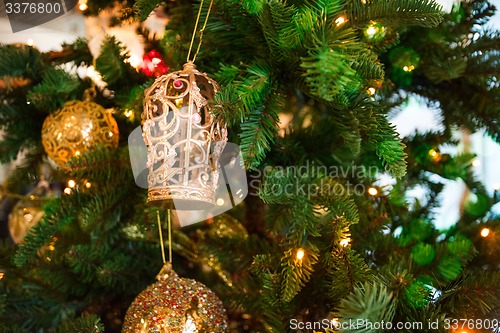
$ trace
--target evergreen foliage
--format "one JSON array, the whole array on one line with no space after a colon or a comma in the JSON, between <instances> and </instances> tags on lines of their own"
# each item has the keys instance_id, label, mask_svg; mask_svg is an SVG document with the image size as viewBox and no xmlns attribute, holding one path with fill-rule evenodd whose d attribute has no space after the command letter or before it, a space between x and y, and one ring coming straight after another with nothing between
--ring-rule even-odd
<instances>
[{"instance_id":1,"label":"evergreen foliage","mask_svg":"<svg viewBox=\"0 0 500 333\"><path fill-rule=\"evenodd\" d=\"M483 28L496 9L485 0L468 0L458 3L450 14L444 14L433 0L215 0L196 65L223 86L213 100L215 116L228 122L230 141L240 144L251 190L245 202L230 211L193 226L173 229L174 269L182 276L196 278L218 293L228 311L232 332L288 332L292 318L302 322L319 322L326 318L342 323L361 319L373 322L440 322L436 332L445 332L443 320L455 318L498 318L500 314L500 242L489 242L478 234L486 226L494 236L500 234L500 221L491 208L499 201L498 193L493 195L472 175L472 152L439 153L440 147L457 144L452 131L459 127L472 131L483 129L499 141L499 32ZM69 73L68 68L95 65L107 87L97 90L96 102L113 110L121 131L118 149L97 148L69 161L67 170L53 170L49 179L53 187L62 187L70 178L79 186L43 204L44 216L19 245L2 239L0 250L0 332L120 332L126 309L137 294L153 281L161 266L155 207L146 205L146 191L135 185L128 156L127 137L141 122L143 91L153 81L130 65L126 47L110 36L104 40L99 57L92 59L86 40L78 39L58 52L41 53L31 46L0 45L0 131L0 163L10 162L23 153L19 166L8 176L7 192L20 194L39 179L39 168L48 163L39 140L43 120L70 100L81 99L91 82ZM144 20L161 4L170 18L161 46L169 68L177 71L185 61L199 1L179 0L172 2L138 0L122 3L118 20ZM417 134L402 140L387 117L411 95L420 95L430 105L441 107L444 133ZM441 179L461 179L476 197L464 204L459 221L448 230L438 230L432 222L443 186ZM115 5L114 1L88 0L88 16ZM395 179L390 189L374 186L377 176L385 172ZM426 188L426 200L410 201L406 192L420 186ZM343 332L371 332L365 322ZM286 115L293 120L284 128L279 127ZM160 210L161 221L165 221L167 212ZM208 13L206 0L201 17ZM372 186L377 194L365 191Z\"/></svg>"}]
</instances>

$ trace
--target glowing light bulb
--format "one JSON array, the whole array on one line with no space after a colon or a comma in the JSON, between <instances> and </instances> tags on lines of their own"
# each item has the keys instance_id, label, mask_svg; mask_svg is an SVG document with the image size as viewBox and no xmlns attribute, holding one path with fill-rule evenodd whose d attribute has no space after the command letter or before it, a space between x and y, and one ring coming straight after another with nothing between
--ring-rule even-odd
<instances>
[{"instance_id":1,"label":"glowing light bulb","mask_svg":"<svg viewBox=\"0 0 500 333\"><path fill-rule=\"evenodd\" d=\"M376 34L378 29L376 27L372 25L367 28L365 34L366 32L367 37L371 38Z\"/></svg>"},{"instance_id":2,"label":"glowing light bulb","mask_svg":"<svg viewBox=\"0 0 500 333\"><path fill-rule=\"evenodd\" d=\"M303 259L305 255L305 251L304 250L300 248L301 249L298 249L296 253L296 257L298 260L302 260Z\"/></svg>"},{"instance_id":3,"label":"glowing light bulb","mask_svg":"<svg viewBox=\"0 0 500 333\"><path fill-rule=\"evenodd\" d=\"M133 111L128 109L124 111L124 116L128 118L131 118L133 114Z\"/></svg>"},{"instance_id":4,"label":"glowing light bulb","mask_svg":"<svg viewBox=\"0 0 500 333\"><path fill-rule=\"evenodd\" d=\"M375 188L374 187L370 187L368 190L368 194L372 196L376 196L378 194L378 190Z\"/></svg>"},{"instance_id":5,"label":"glowing light bulb","mask_svg":"<svg viewBox=\"0 0 500 333\"><path fill-rule=\"evenodd\" d=\"M219 206L223 206L225 202L223 198L218 198L216 202L217 205Z\"/></svg>"},{"instance_id":6,"label":"glowing light bulb","mask_svg":"<svg viewBox=\"0 0 500 333\"><path fill-rule=\"evenodd\" d=\"M344 238L346 239L342 239L339 244L343 247L347 247L348 246L350 242L350 238Z\"/></svg>"},{"instance_id":7,"label":"glowing light bulb","mask_svg":"<svg viewBox=\"0 0 500 333\"><path fill-rule=\"evenodd\" d=\"M69 195L73 192L72 191L70 187L69 189L68 187L64 189L64 194Z\"/></svg>"},{"instance_id":8,"label":"glowing light bulb","mask_svg":"<svg viewBox=\"0 0 500 333\"><path fill-rule=\"evenodd\" d=\"M486 237L488 237L490 233L490 229L488 228L483 228L480 233L481 236L485 238Z\"/></svg>"},{"instance_id":9,"label":"glowing light bulb","mask_svg":"<svg viewBox=\"0 0 500 333\"><path fill-rule=\"evenodd\" d=\"M34 44L34 40L30 38L30 39L27 40L27 45L29 46L33 46Z\"/></svg>"},{"instance_id":10,"label":"glowing light bulb","mask_svg":"<svg viewBox=\"0 0 500 333\"><path fill-rule=\"evenodd\" d=\"M79 6L80 11L84 11L88 8L87 4L83 3L82 2Z\"/></svg>"},{"instance_id":11,"label":"glowing light bulb","mask_svg":"<svg viewBox=\"0 0 500 333\"><path fill-rule=\"evenodd\" d=\"M4 278L5 274L4 272L0 272L0 280L2 280Z\"/></svg>"},{"instance_id":12,"label":"glowing light bulb","mask_svg":"<svg viewBox=\"0 0 500 333\"><path fill-rule=\"evenodd\" d=\"M475 167L481 166L480 165L481 163L479 159L474 159L472 162L472 166Z\"/></svg>"},{"instance_id":13,"label":"glowing light bulb","mask_svg":"<svg viewBox=\"0 0 500 333\"><path fill-rule=\"evenodd\" d=\"M73 180L69 180L68 183L68 187L73 188L76 186L76 182Z\"/></svg>"},{"instance_id":14,"label":"glowing light bulb","mask_svg":"<svg viewBox=\"0 0 500 333\"><path fill-rule=\"evenodd\" d=\"M374 95L376 93L376 89L373 87L371 87L367 89L367 93L370 95Z\"/></svg>"},{"instance_id":15,"label":"glowing light bulb","mask_svg":"<svg viewBox=\"0 0 500 333\"><path fill-rule=\"evenodd\" d=\"M341 16L339 17L335 20L336 25L339 26L345 23L346 21L345 17Z\"/></svg>"},{"instance_id":16,"label":"glowing light bulb","mask_svg":"<svg viewBox=\"0 0 500 333\"><path fill-rule=\"evenodd\" d=\"M92 186L93 185L89 182L86 182L85 185L86 188L91 188Z\"/></svg>"},{"instance_id":17,"label":"glowing light bulb","mask_svg":"<svg viewBox=\"0 0 500 333\"><path fill-rule=\"evenodd\" d=\"M432 158L433 160L437 162L440 161L441 157L441 154L437 151L433 149L432 148L429 152L429 154Z\"/></svg>"},{"instance_id":18,"label":"glowing light bulb","mask_svg":"<svg viewBox=\"0 0 500 333\"><path fill-rule=\"evenodd\" d=\"M131 55L127 60L129 64L133 67L137 69L142 63L142 59L138 56L134 55Z\"/></svg>"}]
</instances>

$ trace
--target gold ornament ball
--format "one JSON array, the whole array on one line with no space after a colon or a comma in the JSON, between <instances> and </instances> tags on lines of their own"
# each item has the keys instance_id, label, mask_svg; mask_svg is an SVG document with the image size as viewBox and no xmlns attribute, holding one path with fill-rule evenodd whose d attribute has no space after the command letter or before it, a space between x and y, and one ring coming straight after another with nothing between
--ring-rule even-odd
<instances>
[{"instance_id":1,"label":"gold ornament ball","mask_svg":"<svg viewBox=\"0 0 500 333\"><path fill-rule=\"evenodd\" d=\"M125 317L122 333L148 333L152 332L165 333L221 333L226 331L227 325L227 316L222 303L215 293L202 284L192 279L180 278L171 267L170 263L166 263L157 277L157 282L151 285L138 295L129 308Z\"/></svg>"},{"instance_id":2,"label":"gold ornament ball","mask_svg":"<svg viewBox=\"0 0 500 333\"><path fill-rule=\"evenodd\" d=\"M101 106L93 102L87 101L72 101L66 103L63 108L49 115L44 122L42 129L42 143L45 150L50 159L63 169L67 168L66 162L71 158L80 156L84 152L88 151L98 145L103 145L110 148L117 148L119 137L118 126L115 120L109 112Z\"/></svg>"},{"instance_id":3,"label":"gold ornament ball","mask_svg":"<svg viewBox=\"0 0 500 333\"><path fill-rule=\"evenodd\" d=\"M9 213L8 224L9 230L12 240L16 243L22 242L31 227L32 227L42 220L44 213L41 200L40 199L49 197L53 195L53 193L50 189L49 183L45 180L41 180L37 185L26 197L26 199L19 200L14 206L10 214Z\"/></svg>"}]
</instances>

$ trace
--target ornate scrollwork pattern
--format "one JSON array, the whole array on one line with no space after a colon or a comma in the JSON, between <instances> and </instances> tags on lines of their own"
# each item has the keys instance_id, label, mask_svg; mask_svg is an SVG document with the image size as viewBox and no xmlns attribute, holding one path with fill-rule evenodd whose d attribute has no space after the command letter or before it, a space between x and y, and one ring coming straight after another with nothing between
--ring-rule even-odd
<instances>
[{"instance_id":1,"label":"ornate scrollwork pattern","mask_svg":"<svg viewBox=\"0 0 500 333\"><path fill-rule=\"evenodd\" d=\"M101 106L93 102L85 101L70 101L65 104L63 108L49 115L44 122L42 129L42 144L47 154L56 164L62 168L66 168L66 162L71 158L77 156L91 149L97 145L104 145L111 148L115 148L118 146L119 138L118 126L115 120L109 112Z\"/></svg>"},{"instance_id":2,"label":"ornate scrollwork pattern","mask_svg":"<svg viewBox=\"0 0 500 333\"><path fill-rule=\"evenodd\" d=\"M209 102L219 89L219 85L205 74L198 71L192 62L187 62L182 70L159 77L150 88L146 89L145 94L143 117L143 134L148 150L148 156L147 165L149 170L148 181L148 202L154 202L158 203L177 199L194 201L215 204L215 195L218 179L218 161L227 140L227 131L225 125L220 121L214 121Z\"/></svg>"}]
</instances>

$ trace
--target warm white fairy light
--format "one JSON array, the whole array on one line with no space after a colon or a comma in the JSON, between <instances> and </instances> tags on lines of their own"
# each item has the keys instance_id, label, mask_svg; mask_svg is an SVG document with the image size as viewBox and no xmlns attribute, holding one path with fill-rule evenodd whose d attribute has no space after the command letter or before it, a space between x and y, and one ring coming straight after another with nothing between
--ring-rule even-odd
<instances>
[{"instance_id":1,"label":"warm white fairy light","mask_svg":"<svg viewBox=\"0 0 500 333\"><path fill-rule=\"evenodd\" d=\"M305 251L301 248L299 249L298 249L296 253L296 257L298 260L302 260L303 259L305 255Z\"/></svg>"},{"instance_id":2,"label":"warm white fairy light","mask_svg":"<svg viewBox=\"0 0 500 333\"><path fill-rule=\"evenodd\" d=\"M483 228L480 233L482 237L486 238L487 237L488 237L490 233L490 229L488 228Z\"/></svg>"},{"instance_id":3,"label":"warm white fairy light","mask_svg":"<svg viewBox=\"0 0 500 333\"><path fill-rule=\"evenodd\" d=\"M368 37L371 38L376 34L378 30L375 26L372 25L368 27L365 32Z\"/></svg>"},{"instance_id":4,"label":"warm white fairy light","mask_svg":"<svg viewBox=\"0 0 500 333\"><path fill-rule=\"evenodd\" d=\"M85 187L89 189L90 187L91 189L92 185L90 182L86 182L85 185Z\"/></svg>"},{"instance_id":5,"label":"warm white fairy light","mask_svg":"<svg viewBox=\"0 0 500 333\"><path fill-rule=\"evenodd\" d=\"M87 4L87 0L80 0L79 3L79 7L80 11L84 11L88 8Z\"/></svg>"},{"instance_id":6,"label":"warm white fairy light","mask_svg":"<svg viewBox=\"0 0 500 333\"><path fill-rule=\"evenodd\" d=\"M76 186L76 182L73 180L69 180L68 183L68 187L73 188Z\"/></svg>"},{"instance_id":7,"label":"warm white fairy light","mask_svg":"<svg viewBox=\"0 0 500 333\"><path fill-rule=\"evenodd\" d=\"M374 196L378 195L378 190L374 187L370 187L368 190L368 194L372 196Z\"/></svg>"},{"instance_id":8,"label":"warm white fairy light","mask_svg":"<svg viewBox=\"0 0 500 333\"><path fill-rule=\"evenodd\" d=\"M141 65L143 61L139 56L135 55L131 55L128 59L127 62L133 67L137 69Z\"/></svg>"},{"instance_id":9,"label":"warm white fairy light","mask_svg":"<svg viewBox=\"0 0 500 333\"><path fill-rule=\"evenodd\" d=\"M346 239L342 239L339 244L343 247L347 247L349 244L351 240L350 238L344 238Z\"/></svg>"},{"instance_id":10,"label":"warm white fairy light","mask_svg":"<svg viewBox=\"0 0 500 333\"><path fill-rule=\"evenodd\" d=\"M481 166L480 165L481 163L479 159L474 159L472 162L472 166L475 167Z\"/></svg>"},{"instance_id":11,"label":"warm white fairy light","mask_svg":"<svg viewBox=\"0 0 500 333\"><path fill-rule=\"evenodd\" d=\"M371 87L367 89L367 93L370 95L374 95L376 93L376 89L373 87Z\"/></svg>"},{"instance_id":12,"label":"warm white fairy light","mask_svg":"<svg viewBox=\"0 0 500 333\"><path fill-rule=\"evenodd\" d=\"M339 26L345 23L346 22L346 18L343 16L338 17L335 21L336 25Z\"/></svg>"},{"instance_id":13,"label":"warm white fairy light","mask_svg":"<svg viewBox=\"0 0 500 333\"><path fill-rule=\"evenodd\" d=\"M30 39L27 40L27 45L29 46L33 46L34 44L34 40L30 38Z\"/></svg>"},{"instance_id":14,"label":"warm white fairy light","mask_svg":"<svg viewBox=\"0 0 500 333\"><path fill-rule=\"evenodd\" d=\"M130 118L133 116L133 110L128 109L126 110L125 110L123 114L124 114L125 117Z\"/></svg>"},{"instance_id":15,"label":"warm white fairy light","mask_svg":"<svg viewBox=\"0 0 500 333\"><path fill-rule=\"evenodd\" d=\"M71 188L68 187L64 189L64 194L69 195L73 192L72 191Z\"/></svg>"}]
</instances>

